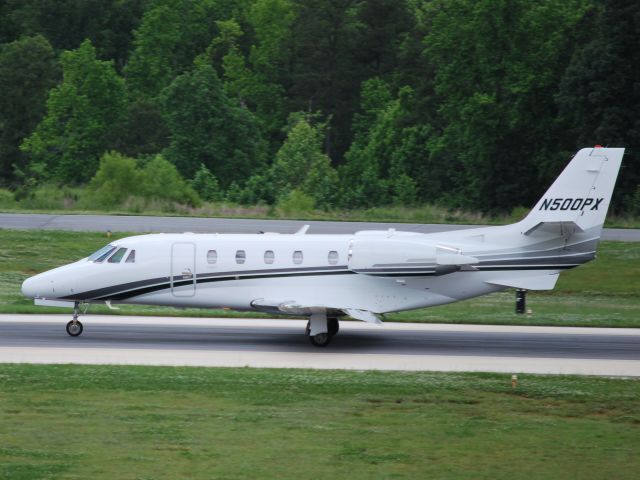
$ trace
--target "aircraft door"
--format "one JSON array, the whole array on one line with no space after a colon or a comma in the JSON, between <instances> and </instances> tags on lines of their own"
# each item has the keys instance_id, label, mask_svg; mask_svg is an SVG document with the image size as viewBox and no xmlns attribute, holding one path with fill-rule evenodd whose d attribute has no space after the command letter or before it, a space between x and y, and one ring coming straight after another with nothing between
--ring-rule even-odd
<instances>
[{"instance_id":1,"label":"aircraft door","mask_svg":"<svg viewBox=\"0 0 640 480\"><path fill-rule=\"evenodd\" d=\"M186 242L181 242L172 244L171 261L171 286L172 294L177 297L190 297L195 295L196 283L195 258L195 244Z\"/></svg>"}]
</instances>

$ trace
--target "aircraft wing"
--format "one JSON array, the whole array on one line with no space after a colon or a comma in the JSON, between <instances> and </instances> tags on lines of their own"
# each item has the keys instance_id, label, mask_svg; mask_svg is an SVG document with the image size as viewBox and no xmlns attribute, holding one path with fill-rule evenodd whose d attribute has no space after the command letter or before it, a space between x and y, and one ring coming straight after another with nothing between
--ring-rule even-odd
<instances>
[{"instance_id":1,"label":"aircraft wing","mask_svg":"<svg viewBox=\"0 0 640 480\"><path fill-rule=\"evenodd\" d=\"M252 307L256 309L267 313L299 315L308 315L320 311L326 311L328 316L346 314L355 319L363 321L368 323L381 324L382 321L379 315L371 311L343 306L334 306L320 305L302 304L293 300L256 299L251 302Z\"/></svg>"}]
</instances>

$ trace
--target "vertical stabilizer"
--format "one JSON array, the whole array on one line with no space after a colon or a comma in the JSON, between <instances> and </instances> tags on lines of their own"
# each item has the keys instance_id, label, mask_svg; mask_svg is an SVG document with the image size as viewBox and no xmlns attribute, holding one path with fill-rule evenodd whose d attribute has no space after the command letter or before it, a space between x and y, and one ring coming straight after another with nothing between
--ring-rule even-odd
<instances>
[{"instance_id":1,"label":"vertical stabilizer","mask_svg":"<svg viewBox=\"0 0 640 480\"><path fill-rule=\"evenodd\" d=\"M523 221L527 230L531 231L537 228L542 224L551 224L574 223L579 229L584 231L596 228L602 228L607 212L624 152L624 148L609 148L596 147L581 149L575 156L529 214Z\"/></svg>"}]
</instances>

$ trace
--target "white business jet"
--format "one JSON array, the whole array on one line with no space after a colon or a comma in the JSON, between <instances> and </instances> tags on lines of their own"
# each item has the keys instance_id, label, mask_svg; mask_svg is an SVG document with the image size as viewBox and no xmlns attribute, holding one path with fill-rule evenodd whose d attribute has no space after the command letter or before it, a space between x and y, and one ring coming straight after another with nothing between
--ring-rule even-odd
<instances>
[{"instance_id":1,"label":"white business jet","mask_svg":"<svg viewBox=\"0 0 640 480\"><path fill-rule=\"evenodd\" d=\"M78 314L80 305L94 303L118 303L230 309L309 317L306 332L314 346L327 346L339 328L339 318L346 315L365 322L380 323L381 314L445 304L510 288L525 290L548 290L553 288L561 271L578 266L595 258L597 246L625 149L593 147L580 150L525 219L512 225L477 228L430 234L396 231L363 231L347 235L306 235L306 227L294 234L158 234L135 236L115 241L86 258L29 278L22 285L23 294L36 300L36 304L74 307L73 319L65 327L70 336L79 336L83 329Z\"/></svg>"}]
</instances>

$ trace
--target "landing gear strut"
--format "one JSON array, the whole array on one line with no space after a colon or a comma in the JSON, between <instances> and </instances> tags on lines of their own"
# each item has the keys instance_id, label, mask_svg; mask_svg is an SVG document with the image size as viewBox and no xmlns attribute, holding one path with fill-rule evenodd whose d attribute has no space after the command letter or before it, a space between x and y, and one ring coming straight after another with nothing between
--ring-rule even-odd
<instances>
[{"instance_id":1,"label":"landing gear strut","mask_svg":"<svg viewBox=\"0 0 640 480\"><path fill-rule=\"evenodd\" d=\"M75 337L79 336L83 331L83 327L82 323L78 320L79 312L79 302L75 302L74 307L73 315L73 319L67 323L66 327L66 331L70 336Z\"/></svg>"},{"instance_id":2,"label":"landing gear strut","mask_svg":"<svg viewBox=\"0 0 640 480\"><path fill-rule=\"evenodd\" d=\"M335 317L327 318L324 313L313 313L304 331L309 338L311 344L317 347L324 347L328 345L333 337L339 332L339 320Z\"/></svg>"}]
</instances>

